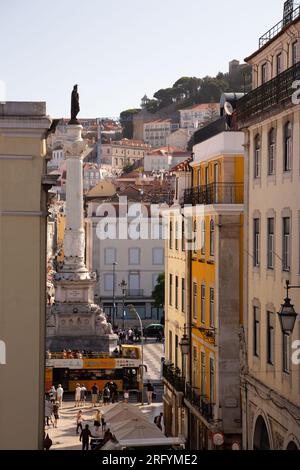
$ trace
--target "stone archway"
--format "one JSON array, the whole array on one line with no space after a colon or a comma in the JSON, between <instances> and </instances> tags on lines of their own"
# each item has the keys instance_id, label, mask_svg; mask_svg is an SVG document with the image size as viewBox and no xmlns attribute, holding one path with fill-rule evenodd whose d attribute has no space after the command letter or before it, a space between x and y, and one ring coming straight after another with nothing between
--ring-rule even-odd
<instances>
[{"instance_id":1,"label":"stone archway","mask_svg":"<svg viewBox=\"0 0 300 470\"><path fill-rule=\"evenodd\" d=\"M288 445L287 446L287 450L292 451L297 451L299 450L295 442L294 441L290 441Z\"/></svg>"},{"instance_id":2,"label":"stone archway","mask_svg":"<svg viewBox=\"0 0 300 470\"><path fill-rule=\"evenodd\" d=\"M256 450L271 450L270 440L266 424L264 418L260 415L258 417L256 421L253 440L253 449Z\"/></svg>"}]
</instances>

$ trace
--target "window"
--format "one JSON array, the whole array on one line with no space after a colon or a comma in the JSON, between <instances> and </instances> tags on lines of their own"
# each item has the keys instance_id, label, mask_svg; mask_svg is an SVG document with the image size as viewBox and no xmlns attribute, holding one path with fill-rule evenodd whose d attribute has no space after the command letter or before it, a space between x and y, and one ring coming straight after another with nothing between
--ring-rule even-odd
<instances>
[{"instance_id":1,"label":"window","mask_svg":"<svg viewBox=\"0 0 300 470\"><path fill-rule=\"evenodd\" d=\"M178 335L175 335L175 368L179 367L178 366L178 347L179 343L178 339Z\"/></svg>"},{"instance_id":2,"label":"window","mask_svg":"<svg viewBox=\"0 0 300 470\"><path fill-rule=\"evenodd\" d=\"M274 313L272 312L267 312L267 360L268 364L273 365L274 365L274 347L275 349L274 340Z\"/></svg>"},{"instance_id":3,"label":"window","mask_svg":"<svg viewBox=\"0 0 300 470\"><path fill-rule=\"evenodd\" d=\"M267 225L267 268L270 269L274 269L274 218L268 218Z\"/></svg>"},{"instance_id":4,"label":"window","mask_svg":"<svg viewBox=\"0 0 300 470\"><path fill-rule=\"evenodd\" d=\"M268 74L267 63L264 63L261 68L261 83L263 84L267 82L268 78Z\"/></svg>"},{"instance_id":5,"label":"window","mask_svg":"<svg viewBox=\"0 0 300 470\"><path fill-rule=\"evenodd\" d=\"M175 226L175 248L177 252L179 248L178 249L179 235L179 226L178 221L176 221Z\"/></svg>"},{"instance_id":6,"label":"window","mask_svg":"<svg viewBox=\"0 0 300 470\"><path fill-rule=\"evenodd\" d=\"M197 174L197 187L200 188L201 186L201 169L198 169Z\"/></svg>"},{"instance_id":7,"label":"window","mask_svg":"<svg viewBox=\"0 0 300 470\"><path fill-rule=\"evenodd\" d=\"M276 74L279 75L282 71L283 70L282 67L282 55L280 52L276 57Z\"/></svg>"},{"instance_id":8,"label":"window","mask_svg":"<svg viewBox=\"0 0 300 470\"><path fill-rule=\"evenodd\" d=\"M116 262L116 248L105 248L104 253L104 259L105 265L111 265Z\"/></svg>"},{"instance_id":9,"label":"window","mask_svg":"<svg viewBox=\"0 0 300 470\"><path fill-rule=\"evenodd\" d=\"M282 344L283 350L282 358L283 366L283 370L285 373L289 373L290 369L290 363L289 358L290 348L289 339L290 339L289 335L283 334L283 340Z\"/></svg>"},{"instance_id":10,"label":"window","mask_svg":"<svg viewBox=\"0 0 300 470\"><path fill-rule=\"evenodd\" d=\"M291 235L290 237L291 227L290 218L283 218L283 253L282 257L283 261L283 271L290 271L290 259L291 261L290 246L291 246L290 241Z\"/></svg>"},{"instance_id":11,"label":"window","mask_svg":"<svg viewBox=\"0 0 300 470\"><path fill-rule=\"evenodd\" d=\"M194 230L194 254L197 254L198 237L197 228L197 222L195 219L193 228Z\"/></svg>"},{"instance_id":12,"label":"window","mask_svg":"<svg viewBox=\"0 0 300 470\"><path fill-rule=\"evenodd\" d=\"M296 40L294 43L293 41L292 48L292 65L295 65L298 61L298 43Z\"/></svg>"},{"instance_id":13,"label":"window","mask_svg":"<svg viewBox=\"0 0 300 470\"><path fill-rule=\"evenodd\" d=\"M139 265L140 263L140 248L129 248L129 265Z\"/></svg>"},{"instance_id":14,"label":"window","mask_svg":"<svg viewBox=\"0 0 300 470\"><path fill-rule=\"evenodd\" d=\"M203 352L201 352L201 393L202 395L206 395L206 360L205 353Z\"/></svg>"},{"instance_id":15,"label":"window","mask_svg":"<svg viewBox=\"0 0 300 470\"><path fill-rule=\"evenodd\" d=\"M169 276L169 305L172 306L172 300L173 284L173 276L171 273Z\"/></svg>"},{"instance_id":16,"label":"window","mask_svg":"<svg viewBox=\"0 0 300 470\"><path fill-rule=\"evenodd\" d=\"M193 349L193 383L194 387L197 387L198 383L198 362L197 347L194 346Z\"/></svg>"},{"instance_id":17,"label":"window","mask_svg":"<svg viewBox=\"0 0 300 470\"><path fill-rule=\"evenodd\" d=\"M210 222L210 256L214 257L214 253L215 247L214 249L215 232L215 224L213 218Z\"/></svg>"},{"instance_id":18,"label":"window","mask_svg":"<svg viewBox=\"0 0 300 470\"><path fill-rule=\"evenodd\" d=\"M173 360L173 353L172 348L173 344L172 339L172 333L173 332L169 331L169 360L172 364Z\"/></svg>"},{"instance_id":19,"label":"window","mask_svg":"<svg viewBox=\"0 0 300 470\"><path fill-rule=\"evenodd\" d=\"M193 284L193 316L194 320L197 320L198 314L197 310L198 304L197 288L197 284L195 281Z\"/></svg>"},{"instance_id":20,"label":"window","mask_svg":"<svg viewBox=\"0 0 300 470\"><path fill-rule=\"evenodd\" d=\"M260 161L261 145L261 141L260 136L261 135L257 134L254 140L254 178L256 178L256 179L260 177Z\"/></svg>"},{"instance_id":21,"label":"window","mask_svg":"<svg viewBox=\"0 0 300 470\"><path fill-rule=\"evenodd\" d=\"M210 288L210 327L214 328L214 288Z\"/></svg>"},{"instance_id":22,"label":"window","mask_svg":"<svg viewBox=\"0 0 300 470\"><path fill-rule=\"evenodd\" d=\"M253 255L254 267L259 267L260 265L260 219L254 219L254 244Z\"/></svg>"},{"instance_id":23,"label":"window","mask_svg":"<svg viewBox=\"0 0 300 470\"><path fill-rule=\"evenodd\" d=\"M113 289L113 274L111 273L108 273L104 274L104 290L107 291L112 291Z\"/></svg>"},{"instance_id":24,"label":"window","mask_svg":"<svg viewBox=\"0 0 300 470\"><path fill-rule=\"evenodd\" d=\"M182 291L181 294L181 309L184 314L185 310L185 280L183 277L181 283L182 288L181 291Z\"/></svg>"},{"instance_id":25,"label":"window","mask_svg":"<svg viewBox=\"0 0 300 470\"><path fill-rule=\"evenodd\" d=\"M292 126L291 122L287 122L285 126L284 127L284 172L287 172L291 170L292 160Z\"/></svg>"},{"instance_id":26,"label":"window","mask_svg":"<svg viewBox=\"0 0 300 470\"><path fill-rule=\"evenodd\" d=\"M275 161L276 141L276 133L274 128L272 128L269 133L268 136L268 175L273 175L275 172Z\"/></svg>"},{"instance_id":27,"label":"window","mask_svg":"<svg viewBox=\"0 0 300 470\"><path fill-rule=\"evenodd\" d=\"M175 276L175 307L178 311L178 302L179 280L178 276Z\"/></svg>"},{"instance_id":28,"label":"window","mask_svg":"<svg viewBox=\"0 0 300 470\"><path fill-rule=\"evenodd\" d=\"M201 286L201 323L205 324L205 286L203 283Z\"/></svg>"},{"instance_id":29,"label":"window","mask_svg":"<svg viewBox=\"0 0 300 470\"><path fill-rule=\"evenodd\" d=\"M154 290L157 284L158 280L159 274L152 274L152 290Z\"/></svg>"},{"instance_id":30,"label":"window","mask_svg":"<svg viewBox=\"0 0 300 470\"><path fill-rule=\"evenodd\" d=\"M164 265L164 249L159 247L155 247L154 249L153 247L152 253L153 265Z\"/></svg>"},{"instance_id":31,"label":"window","mask_svg":"<svg viewBox=\"0 0 300 470\"><path fill-rule=\"evenodd\" d=\"M215 391L214 384L214 359L212 358L210 358L210 403L213 404L215 400L215 396L214 389Z\"/></svg>"},{"instance_id":32,"label":"window","mask_svg":"<svg viewBox=\"0 0 300 470\"><path fill-rule=\"evenodd\" d=\"M259 357L260 353L260 322L259 311L258 307L253 307L253 352L254 356Z\"/></svg>"},{"instance_id":33,"label":"window","mask_svg":"<svg viewBox=\"0 0 300 470\"><path fill-rule=\"evenodd\" d=\"M171 220L169 227L169 248L171 251L172 247L173 231L173 224Z\"/></svg>"},{"instance_id":34,"label":"window","mask_svg":"<svg viewBox=\"0 0 300 470\"><path fill-rule=\"evenodd\" d=\"M203 219L201 223L201 255L205 256L205 220Z\"/></svg>"},{"instance_id":35,"label":"window","mask_svg":"<svg viewBox=\"0 0 300 470\"><path fill-rule=\"evenodd\" d=\"M129 273L129 290L132 295L138 295L140 292L140 277L139 273Z\"/></svg>"},{"instance_id":36,"label":"window","mask_svg":"<svg viewBox=\"0 0 300 470\"><path fill-rule=\"evenodd\" d=\"M182 251L185 251L185 223L186 222L182 221L182 236L181 245L182 245L181 247Z\"/></svg>"}]
</instances>

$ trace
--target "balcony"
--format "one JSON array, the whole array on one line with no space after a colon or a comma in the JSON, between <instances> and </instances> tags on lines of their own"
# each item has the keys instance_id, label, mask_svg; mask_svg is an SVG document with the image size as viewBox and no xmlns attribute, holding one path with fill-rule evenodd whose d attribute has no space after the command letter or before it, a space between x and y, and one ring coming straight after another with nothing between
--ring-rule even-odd
<instances>
[{"instance_id":1,"label":"balcony","mask_svg":"<svg viewBox=\"0 0 300 470\"><path fill-rule=\"evenodd\" d=\"M201 205L224 204L243 204L244 198L244 183L213 183L205 186L196 187L185 190L183 200L183 204Z\"/></svg>"},{"instance_id":2,"label":"balcony","mask_svg":"<svg viewBox=\"0 0 300 470\"><path fill-rule=\"evenodd\" d=\"M165 363L163 365L163 378L171 384L177 392L181 392L184 393L185 389L185 379L182 377L181 372L178 368L176 368L172 365L173 364L169 365Z\"/></svg>"},{"instance_id":3,"label":"balcony","mask_svg":"<svg viewBox=\"0 0 300 470\"><path fill-rule=\"evenodd\" d=\"M126 291L126 295L127 299L129 297L133 298L138 297L143 297L144 295L144 290L142 289L129 289Z\"/></svg>"},{"instance_id":4,"label":"balcony","mask_svg":"<svg viewBox=\"0 0 300 470\"><path fill-rule=\"evenodd\" d=\"M198 390L199 389L192 388L191 385L187 384L186 386L186 390L185 397L188 402L195 407L206 420L206 421L211 422L214 420L214 405L213 403L209 403L206 396L201 395Z\"/></svg>"},{"instance_id":5,"label":"balcony","mask_svg":"<svg viewBox=\"0 0 300 470\"><path fill-rule=\"evenodd\" d=\"M280 33L292 22L297 19L300 15L300 7L298 7L292 11L288 12L283 19L274 26L262 36L260 37L259 42L259 48L263 47L264 46L270 41L273 39Z\"/></svg>"},{"instance_id":6,"label":"balcony","mask_svg":"<svg viewBox=\"0 0 300 470\"><path fill-rule=\"evenodd\" d=\"M276 111L278 107L285 106L289 103L292 107L292 95L295 91L292 87L293 82L300 79L300 62L297 63L277 76L249 93L242 98L237 103L237 120L240 127L251 121L256 121L263 118L264 116Z\"/></svg>"}]
</instances>

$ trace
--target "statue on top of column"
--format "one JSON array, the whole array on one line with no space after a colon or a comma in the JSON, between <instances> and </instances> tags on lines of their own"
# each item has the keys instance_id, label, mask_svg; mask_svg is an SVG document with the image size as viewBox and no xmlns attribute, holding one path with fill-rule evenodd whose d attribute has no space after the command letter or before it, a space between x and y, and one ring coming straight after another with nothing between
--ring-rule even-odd
<instances>
[{"instance_id":1,"label":"statue on top of column","mask_svg":"<svg viewBox=\"0 0 300 470\"><path fill-rule=\"evenodd\" d=\"M78 120L77 121L77 116L80 110L79 100L78 85L76 85L78 84L74 85L73 90L71 96L71 119L68 124L71 125L76 125L80 124Z\"/></svg>"}]
</instances>

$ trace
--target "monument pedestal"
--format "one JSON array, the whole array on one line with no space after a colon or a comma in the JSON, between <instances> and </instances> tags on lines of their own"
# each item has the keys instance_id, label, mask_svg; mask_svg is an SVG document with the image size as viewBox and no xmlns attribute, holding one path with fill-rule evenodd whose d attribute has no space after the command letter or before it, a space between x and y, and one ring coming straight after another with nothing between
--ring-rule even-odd
<instances>
[{"instance_id":1,"label":"monument pedestal","mask_svg":"<svg viewBox=\"0 0 300 470\"><path fill-rule=\"evenodd\" d=\"M47 349L53 352L60 351L64 349L79 350L88 350L96 352L112 352L117 346L117 335L113 335L112 326L107 321L105 315L98 305L94 305L94 288L96 281L96 273L89 272L85 264L85 238L83 204L83 160L86 147L81 137L82 125L69 125L67 131L67 138L64 147L67 164L66 191L66 221L64 239L64 262L60 271L56 273L54 282L55 288L55 301L47 321Z\"/></svg>"}]
</instances>

